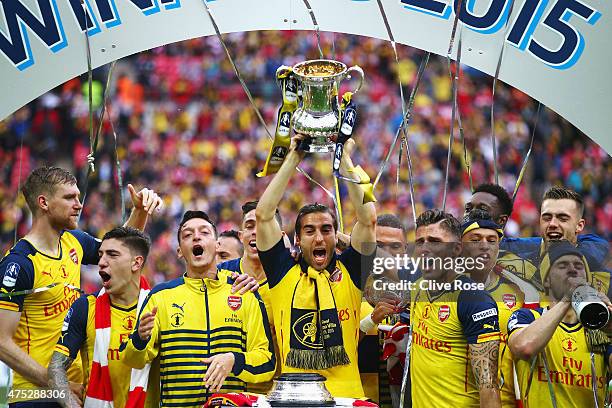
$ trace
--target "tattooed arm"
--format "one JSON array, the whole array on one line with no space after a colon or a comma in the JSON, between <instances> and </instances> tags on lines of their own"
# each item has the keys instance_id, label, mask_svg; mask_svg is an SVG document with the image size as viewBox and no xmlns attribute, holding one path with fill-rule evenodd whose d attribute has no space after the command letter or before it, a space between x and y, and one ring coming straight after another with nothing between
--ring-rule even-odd
<instances>
[{"instance_id":1,"label":"tattooed arm","mask_svg":"<svg viewBox=\"0 0 612 408\"><path fill-rule=\"evenodd\" d=\"M67 371L74 359L59 352L55 351L52 356L48 369L49 388L60 391L58 393L61 397L56 400L62 407L67 408L81 407L81 403L80 399L71 389L71 385L68 380Z\"/></svg>"},{"instance_id":2,"label":"tattooed arm","mask_svg":"<svg viewBox=\"0 0 612 408\"><path fill-rule=\"evenodd\" d=\"M469 354L473 372L480 394L480 407L494 408L501 407L500 395L498 383L498 372L499 340L476 344L469 344Z\"/></svg>"}]
</instances>

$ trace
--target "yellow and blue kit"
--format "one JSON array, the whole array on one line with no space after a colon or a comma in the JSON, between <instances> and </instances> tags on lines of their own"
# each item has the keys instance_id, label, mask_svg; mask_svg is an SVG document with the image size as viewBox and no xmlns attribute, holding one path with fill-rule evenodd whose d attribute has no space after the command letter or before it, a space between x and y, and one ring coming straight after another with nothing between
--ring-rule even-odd
<instances>
[{"instance_id":1,"label":"yellow and blue kit","mask_svg":"<svg viewBox=\"0 0 612 408\"><path fill-rule=\"evenodd\" d=\"M499 340L500 336L497 305L487 292L480 290L456 290L444 291L434 294L422 289L421 283L426 281L420 280L416 282L411 302L412 343L410 362L412 404L413 408L454 406L461 407L480 407L480 395L472 371L469 355L469 345ZM456 279L464 283L474 283L465 276L460 276Z\"/></svg>"},{"instance_id":2,"label":"yellow and blue kit","mask_svg":"<svg viewBox=\"0 0 612 408\"><path fill-rule=\"evenodd\" d=\"M22 313L14 338L16 344L42 366L47 367L60 334L65 316L75 300L80 297L80 272L81 264L97 264L100 241L81 230L62 231L58 244L58 256L54 257L39 251L25 239L20 239L0 262L0 309ZM40 388L15 371L13 382L13 389L33 389ZM84 378L80 361L72 365L68 372L70 381L80 383ZM38 292L30 292L35 289L43 289Z\"/></svg>"},{"instance_id":3,"label":"yellow and blue kit","mask_svg":"<svg viewBox=\"0 0 612 408\"><path fill-rule=\"evenodd\" d=\"M220 274L225 276L230 277L232 272L236 272L242 274L247 274L247 271L244 270L243 265L242 258L238 258L230 260L221 263L217 265ZM273 322L272 309L270 295L270 290L267 279L264 279L258 282L259 286L257 291L259 294L265 305L269 323L273 326Z\"/></svg>"},{"instance_id":4,"label":"yellow and blue kit","mask_svg":"<svg viewBox=\"0 0 612 408\"><path fill-rule=\"evenodd\" d=\"M514 379L513 359L512 354L507 346L507 340L508 336L507 327L508 322L513 312L523 307L524 300L524 296L519 287L502 276L495 273L490 273L491 279L488 285L485 289L491 296L497 305L499 315L500 339L500 350L498 364L499 380L503 379L503 384L500 393L502 407L514 408L516 405L516 399Z\"/></svg>"},{"instance_id":5,"label":"yellow and blue kit","mask_svg":"<svg viewBox=\"0 0 612 408\"><path fill-rule=\"evenodd\" d=\"M593 378L591 364L591 357L585 334L585 330L580 321L573 325L561 322L543 351L548 367L548 375L557 403L557 407L595 407L593 385L597 385L598 405L603 407L607 386L606 376L608 359L612 351L612 347L608 345L605 353L595 353L595 378ZM546 370L542 359L539 355L533 373L530 388L525 402L525 394L531 373L531 361L517 360L516 365L517 375L525 408L538 408L553 407L551 400ZM508 324L508 330L511 337L547 312L545 308L529 309L523 308L513 313Z\"/></svg>"},{"instance_id":6,"label":"yellow and blue kit","mask_svg":"<svg viewBox=\"0 0 612 408\"><path fill-rule=\"evenodd\" d=\"M264 303L270 326L272 338L274 343L275 357L278 358L278 346L275 336L270 291L267 279L264 279L258 282L259 286L257 291ZM232 260L226 261L217 265L220 279L221 277L226 275L230 277L232 272L243 274L248 273L244 270L243 265L242 258L238 258ZM247 383L247 392L262 394L267 394L273 386L273 381L265 381L267 382L251 383ZM280 374L280 363L276 368L276 374Z\"/></svg>"},{"instance_id":7,"label":"yellow and blue kit","mask_svg":"<svg viewBox=\"0 0 612 408\"><path fill-rule=\"evenodd\" d=\"M95 339L95 314L96 295L87 295L76 300L66 316L60 337L54 350L76 360L79 351L83 365L85 376L85 384L87 388L93 358ZM130 378L132 368L122 362L119 350L121 344L127 341L136 326L136 313L137 301L131 305L123 306L111 303L111 324L109 348L107 354L111 385L113 392L114 407L125 407L129 390L130 382L125 380ZM144 407L158 407L159 391L154 381L150 381L147 390L147 399ZM155 378L155 372L160 368L153 365L151 371L151 378Z\"/></svg>"},{"instance_id":8,"label":"yellow and blue kit","mask_svg":"<svg viewBox=\"0 0 612 408\"><path fill-rule=\"evenodd\" d=\"M349 364L336 366L321 370L309 370L287 366L286 359L291 348L290 341L292 301L293 293L303 272L309 269L303 258L299 263L294 260L289 250L284 246L284 242L281 238L276 245L267 251L259 251L259 257L267 277L271 295L276 335L279 344L282 372L287 373L316 372L326 377L326 387L334 397L360 398L364 396L358 368L358 357L357 353L362 293L361 288L361 267L369 271L372 257L364 256L351 247L339 255L335 255L326 272L335 303L342 332L342 340L343 346L350 360Z\"/></svg>"},{"instance_id":9,"label":"yellow and blue kit","mask_svg":"<svg viewBox=\"0 0 612 408\"><path fill-rule=\"evenodd\" d=\"M232 371L225 381L220 392L243 392L247 383L270 381L274 373L275 363L271 334L263 302L257 293L248 292L243 295L231 293L232 281L220 274L220 280L207 278L199 279L184 277L157 285L149 294L143 306L141 314L149 312L154 308L158 308L150 340L142 340L138 334L138 322L127 344L122 347L122 361L134 368L139 368L159 357L160 373L160 404L164 407L185 407L202 406L212 394L204 386L203 378L209 365L200 361L218 354L230 352L234 354L235 362Z\"/></svg>"},{"instance_id":10,"label":"yellow and blue kit","mask_svg":"<svg viewBox=\"0 0 612 408\"><path fill-rule=\"evenodd\" d=\"M519 277L531 283L543 294L543 283L539 271L540 261L545 251L545 244L542 238L504 238L500 243L500 251L498 257L497 264ZM582 234L577 236L577 246L587 261L593 277L593 286L600 292L612 297L612 271L606 268L605 263L610 252L609 242L596 235L592 234Z\"/></svg>"}]
</instances>

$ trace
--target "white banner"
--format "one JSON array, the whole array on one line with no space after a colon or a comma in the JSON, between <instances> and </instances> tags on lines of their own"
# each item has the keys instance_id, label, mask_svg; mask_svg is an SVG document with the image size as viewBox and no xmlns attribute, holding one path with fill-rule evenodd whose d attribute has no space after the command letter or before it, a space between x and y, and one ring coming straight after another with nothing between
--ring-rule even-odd
<instances>
[{"instance_id":1,"label":"white banner","mask_svg":"<svg viewBox=\"0 0 612 408\"><path fill-rule=\"evenodd\" d=\"M608 152L612 152L612 82L610 76L612 65L612 2L608 0L464 0L459 18L463 37L462 62L494 76L502 44L506 43L499 78L535 98L567 119L598 143ZM0 74L2 94L0 102L0 120L22 106L51 89L86 71L85 13L80 0L6 0L0 2ZM84 0L88 12L87 29L91 45L93 67L98 67L125 56L173 42L215 34L202 0ZM396 42L446 56L458 0L382 0ZM311 30L313 25L303 0L208 0L222 33L257 30ZM389 39L376 0L309 0L322 31L340 32Z\"/></svg>"}]
</instances>

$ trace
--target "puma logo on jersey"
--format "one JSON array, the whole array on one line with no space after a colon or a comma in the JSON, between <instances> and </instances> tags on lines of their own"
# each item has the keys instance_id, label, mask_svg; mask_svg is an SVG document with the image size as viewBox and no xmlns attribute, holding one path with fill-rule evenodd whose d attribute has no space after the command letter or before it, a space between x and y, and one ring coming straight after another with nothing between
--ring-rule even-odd
<instances>
[{"instance_id":1,"label":"puma logo on jersey","mask_svg":"<svg viewBox=\"0 0 612 408\"><path fill-rule=\"evenodd\" d=\"M495 330L495 327L492 325L485 323L484 325L483 323L483 328L493 330Z\"/></svg>"},{"instance_id":2,"label":"puma logo on jersey","mask_svg":"<svg viewBox=\"0 0 612 408\"><path fill-rule=\"evenodd\" d=\"M185 302L181 305L176 304L178 303L174 303L173 302L172 307L179 309L183 314L184 312L184 310Z\"/></svg>"}]
</instances>

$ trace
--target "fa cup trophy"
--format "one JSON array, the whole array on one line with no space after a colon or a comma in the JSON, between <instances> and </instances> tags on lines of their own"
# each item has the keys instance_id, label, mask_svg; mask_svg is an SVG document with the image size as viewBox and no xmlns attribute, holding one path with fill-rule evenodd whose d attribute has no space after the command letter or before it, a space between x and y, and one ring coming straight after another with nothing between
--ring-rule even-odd
<instances>
[{"instance_id":1,"label":"fa cup trophy","mask_svg":"<svg viewBox=\"0 0 612 408\"><path fill-rule=\"evenodd\" d=\"M352 93L357 93L363 84L364 76L363 70L358 66L353 66L349 68L344 64L338 61L321 59L305 61L297 64L293 67L293 72L298 81L302 94L302 100L301 104L294 113L291 119L292 128L297 132L311 137L305 151L312 153L326 153L334 151L335 144L332 138L338 134L339 118L337 113L339 85L342 80L351 77L351 73L359 74L359 85Z\"/></svg>"}]
</instances>

